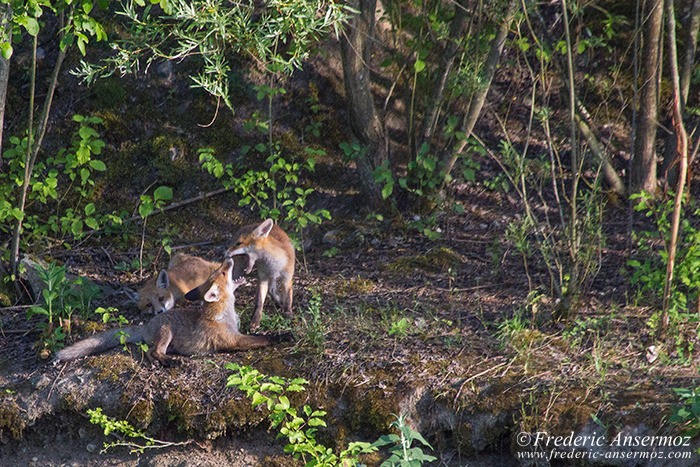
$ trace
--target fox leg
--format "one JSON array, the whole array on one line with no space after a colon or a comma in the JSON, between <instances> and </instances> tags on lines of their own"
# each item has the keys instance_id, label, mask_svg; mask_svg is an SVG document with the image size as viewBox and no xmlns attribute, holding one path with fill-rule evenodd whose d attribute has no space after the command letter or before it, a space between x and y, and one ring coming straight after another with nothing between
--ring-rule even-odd
<instances>
[{"instance_id":1,"label":"fox leg","mask_svg":"<svg viewBox=\"0 0 700 467\"><path fill-rule=\"evenodd\" d=\"M156 333L151 346L146 353L146 356L152 366L155 359L164 366L167 367L177 362L173 357L166 355L167 349L173 337L172 331L169 327L162 326Z\"/></svg>"},{"instance_id":2,"label":"fox leg","mask_svg":"<svg viewBox=\"0 0 700 467\"><path fill-rule=\"evenodd\" d=\"M262 315L262 311L264 303L268 290L269 286L269 282L267 280L263 280L259 278L258 289L256 300L256 306L250 325L250 330L253 331L258 329Z\"/></svg>"},{"instance_id":3,"label":"fox leg","mask_svg":"<svg viewBox=\"0 0 700 467\"><path fill-rule=\"evenodd\" d=\"M236 334L220 348L216 350L225 351L245 350L263 347L267 346L271 344L271 339L266 336L250 335Z\"/></svg>"},{"instance_id":4,"label":"fox leg","mask_svg":"<svg viewBox=\"0 0 700 467\"><path fill-rule=\"evenodd\" d=\"M270 291L273 297L278 305L281 305L281 298L278 290L277 283L277 276L274 276L271 280L270 287Z\"/></svg>"},{"instance_id":5,"label":"fox leg","mask_svg":"<svg viewBox=\"0 0 700 467\"><path fill-rule=\"evenodd\" d=\"M281 299L281 304L283 313L288 317L291 318L292 316L293 290L292 285L292 277L290 276L283 281L282 284L283 293Z\"/></svg>"}]
</instances>

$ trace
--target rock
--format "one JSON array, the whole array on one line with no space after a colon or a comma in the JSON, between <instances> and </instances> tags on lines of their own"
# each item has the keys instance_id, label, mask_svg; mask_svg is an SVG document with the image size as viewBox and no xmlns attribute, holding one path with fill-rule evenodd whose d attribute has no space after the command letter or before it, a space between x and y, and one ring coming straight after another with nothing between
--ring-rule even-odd
<instances>
[{"instance_id":1,"label":"rock","mask_svg":"<svg viewBox=\"0 0 700 467\"><path fill-rule=\"evenodd\" d=\"M21 259L19 269L21 271L20 276L23 282L29 286L33 295L37 298L41 296L41 291L45 289L46 287L45 283L39 278L38 267L44 268L44 269L48 267L48 263L35 256L24 255Z\"/></svg>"},{"instance_id":2,"label":"rock","mask_svg":"<svg viewBox=\"0 0 700 467\"><path fill-rule=\"evenodd\" d=\"M32 376L31 383L32 385L35 389L40 390L46 387L50 384L52 380L46 375L37 375L33 377Z\"/></svg>"},{"instance_id":3,"label":"rock","mask_svg":"<svg viewBox=\"0 0 700 467\"><path fill-rule=\"evenodd\" d=\"M166 85L172 84L173 78L173 65L171 60L167 60L162 63L158 66L156 70L159 75L162 76Z\"/></svg>"},{"instance_id":4,"label":"rock","mask_svg":"<svg viewBox=\"0 0 700 467\"><path fill-rule=\"evenodd\" d=\"M341 242L344 236L341 230L337 229L334 229L327 232L324 235L322 239L322 243L327 245L334 246L338 246Z\"/></svg>"},{"instance_id":5,"label":"rock","mask_svg":"<svg viewBox=\"0 0 700 467\"><path fill-rule=\"evenodd\" d=\"M169 152L170 160L173 162L177 160L182 158L184 155L184 149L173 146L170 146Z\"/></svg>"},{"instance_id":6,"label":"rock","mask_svg":"<svg viewBox=\"0 0 700 467\"><path fill-rule=\"evenodd\" d=\"M94 443L88 443L86 446L86 450L91 453L94 453L97 449L97 445Z\"/></svg>"}]
</instances>

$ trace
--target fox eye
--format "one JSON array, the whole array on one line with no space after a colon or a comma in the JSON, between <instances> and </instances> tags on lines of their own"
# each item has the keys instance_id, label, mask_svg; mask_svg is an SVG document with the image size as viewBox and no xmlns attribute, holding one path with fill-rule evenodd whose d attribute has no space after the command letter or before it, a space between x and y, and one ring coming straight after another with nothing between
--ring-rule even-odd
<instances>
[{"instance_id":1,"label":"fox eye","mask_svg":"<svg viewBox=\"0 0 700 467\"><path fill-rule=\"evenodd\" d=\"M160 297L159 300L161 303L163 302L164 298L162 297Z\"/></svg>"}]
</instances>

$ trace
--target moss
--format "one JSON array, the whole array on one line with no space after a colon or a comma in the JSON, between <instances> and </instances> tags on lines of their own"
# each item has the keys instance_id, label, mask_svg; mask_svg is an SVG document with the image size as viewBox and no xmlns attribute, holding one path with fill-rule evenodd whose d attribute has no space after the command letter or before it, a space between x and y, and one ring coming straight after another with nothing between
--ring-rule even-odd
<instances>
[{"instance_id":1,"label":"moss","mask_svg":"<svg viewBox=\"0 0 700 467\"><path fill-rule=\"evenodd\" d=\"M198 399L185 388L178 387L171 390L166 396L163 401L163 410L169 419L176 424L178 431L189 434L193 434L196 427L196 417L204 411Z\"/></svg>"},{"instance_id":2,"label":"moss","mask_svg":"<svg viewBox=\"0 0 700 467\"><path fill-rule=\"evenodd\" d=\"M445 247L439 247L429 251L422 255L417 255L399 258L385 266L386 270L398 272L408 272L417 269L429 272L448 272L451 268L453 272L459 271L464 263L464 258L460 254L449 248Z\"/></svg>"},{"instance_id":3,"label":"moss","mask_svg":"<svg viewBox=\"0 0 700 467\"><path fill-rule=\"evenodd\" d=\"M136 397L130 392L124 392L120 399L120 403L125 409L123 417L137 429L144 430L150 426L154 419L155 405L151 397L150 392L145 392L145 395Z\"/></svg>"},{"instance_id":4,"label":"moss","mask_svg":"<svg viewBox=\"0 0 700 467\"><path fill-rule=\"evenodd\" d=\"M110 77L108 78L96 80L90 88L90 93L96 108L105 109L111 109L125 104L127 95L126 90L121 80L116 77Z\"/></svg>"},{"instance_id":5,"label":"moss","mask_svg":"<svg viewBox=\"0 0 700 467\"><path fill-rule=\"evenodd\" d=\"M363 279L358 276L356 279L341 282L336 289L336 294L339 299L349 295L366 294L374 290L375 286L374 282L367 279Z\"/></svg>"},{"instance_id":6,"label":"moss","mask_svg":"<svg viewBox=\"0 0 700 467\"><path fill-rule=\"evenodd\" d=\"M88 368L96 370L95 376L98 380L116 382L120 380L122 374L130 370L136 370L136 363L131 356L120 353L109 353L111 354L100 355L87 360L84 365Z\"/></svg>"},{"instance_id":7,"label":"moss","mask_svg":"<svg viewBox=\"0 0 700 467\"><path fill-rule=\"evenodd\" d=\"M0 281L0 307L7 307L11 306L14 302L14 298L15 296L13 288L10 282Z\"/></svg>"},{"instance_id":8,"label":"moss","mask_svg":"<svg viewBox=\"0 0 700 467\"><path fill-rule=\"evenodd\" d=\"M83 396L78 392L69 392L62 395L59 402L59 407L65 410L73 412L83 412L87 407L87 402Z\"/></svg>"},{"instance_id":9,"label":"moss","mask_svg":"<svg viewBox=\"0 0 700 467\"><path fill-rule=\"evenodd\" d=\"M4 399L6 400L0 400L0 433L9 433L13 438L18 440L22 438L23 431L26 426L26 422L22 418L20 414L20 408L14 400Z\"/></svg>"},{"instance_id":10,"label":"moss","mask_svg":"<svg viewBox=\"0 0 700 467\"><path fill-rule=\"evenodd\" d=\"M108 326L104 323L90 320L84 321L81 320L78 324L77 328L75 330L83 334L89 335L98 332L104 331Z\"/></svg>"},{"instance_id":11,"label":"moss","mask_svg":"<svg viewBox=\"0 0 700 467\"><path fill-rule=\"evenodd\" d=\"M209 438L214 438L224 433L228 430L233 429L237 430L246 427L258 425L266 419L266 414L252 406L251 401L246 398L239 399L231 398L221 404L217 410L207 415L206 423L204 428Z\"/></svg>"},{"instance_id":12,"label":"moss","mask_svg":"<svg viewBox=\"0 0 700 467\"><path fill-rule=\"evenodd\" d=\"M395 394L388 396L382 389L371 389L369 391L355 394L349 412L349 424L350 428L354 433L363 430L368 430L375 434L383 434L388 432L390 424L393 419L391 413L398 413L398 401Z\"/></svg>"}]
</instances>

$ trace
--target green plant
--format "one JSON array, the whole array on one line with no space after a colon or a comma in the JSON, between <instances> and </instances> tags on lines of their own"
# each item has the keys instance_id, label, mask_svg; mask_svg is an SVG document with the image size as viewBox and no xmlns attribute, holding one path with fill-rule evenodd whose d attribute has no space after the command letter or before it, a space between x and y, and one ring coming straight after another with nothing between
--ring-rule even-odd
<instances>
[{"instance_id":1,"label":"green plant","mask_svg":"<svg viewBox=\"0 0 700 467\"><path fill-rule=\"evenodd\" d=\"M338 254L339 250L337 247L331 247L323 252L323 256L330 258L333 257Z\"/></svg>"},{"instance_id":2,"label":"green plant","mask_svg":"<svg viewBox=\"0 0 700 467\"><path fill-rule=\"evenodd\" d=\"M288 379L277 376L267 376L250 367L226 363L225 368L236 372L228 377L227 387L236 387L240 390L245 391L254 406L264 405L268 409L272 428L278 429L278 438L286 437L288 442L283 451L294 455L295 459L300 459L308 466L357 466L359 454L376 451L376 447L364 442L354 442L349 444L348 448L336 455L333 450L318 443L315 438L319 427L325 427L326 423L323 419L327 412L321 410L314 410L306 404L300 411L292 406L287 394L304 391L308 381L302 378Z\"/></svg>"},{"instance_id":3,"label":"green plant","mask_svg":"<svg viewBox=\"0 0 700 467\"><path fill-rule=\"evenodd\" d=\"M512 318L505 319L500 323L497 326L496 338L504 345L511 341L513 337L522 333L529 328L530 323L525 316L524 312L515 311Z\"/></svg>"},{"instance_id":4,"label":"green plant","mask_svg":"<svg viewBox=\"0 0 700 467\"><path fill-rule=\"evenodd\" d=\"M694 227L695 221L700 215L700 209L696 209L694 201L689 199L685 217L681 223L674 270L675 279L671 289L668 311L668 335L674 338L678 357L682 359L687 358L692 353L694 341L697 335L699 318L696 311L691 308L693 303L700 303L700 280L697 272L700 268L700 229ZM645 193L631 196L636 201L635 210L645 213L646 217L653 219L657 230L633 232L633 238L637 245L640 259L630 259L627 263L632 270L630 281L631 285L636 286L639 294L651 298L656 306L660 307L664 287L668 254L668 243L670 239L670 217L673 210L673 197L659 203ZM656 311L647 322L653 336L657 336L662 324L660 311Z\"/></svg>"},{"instance_id":5,"label":"green plant","mask_svg":"<svg viewBox=\"0 0 700 467\"><path fill-rule=\"evenodd\" d=\"M404 317L399 320L391 321L388 333L391 337L393 335L399 338L405 338L408 334L408 330L412 327L411 321Z\"/></svg>"},{"instance_id":6,"label":"green plant","mask_svg":"<svg viewBox=\"0 0 700 467\"><path fill-rule=\"evenodd\" d=\"M9 254L11 266L11 276L16 277L19 264L19 255L31 179L34 175L34 168L48 124L50 109L62 65L66 56L66 49L75 43L84 56L89 34L98 41L107 37L100 23L90 17L93 7L93 2L89 0L81 0L74 2L54 1L47 0L39 1L8 0L3 2L2 17L3 26L0 32L0 50L8 68L13 51L12 42L21 42L23 29L32 37L29 97L28 102L27 140L21 160L23 168L20 182L14 199L12 211L14 226ZM35 122L34 115L36 91L38 58L38 36L43 23L38 20L45 13L51 13L60 18L60 27L56 28L60 36L59 48L55 61L52 76L45 94L43 108ZM7 77L1 85L3 97L7 89ZM105 2L97 2L100 8L106 7ZM4 108L0 120L4 119Z\"/></svg>"},{"instance_id":7,"label":"green plant","mask_svg":"<svg viewBox=\"0 0 700 467\"><path fill-rule=\"evenodd\" d=\"M399 416L392 414L397 419L389 425L399 430L399 435L393 434L383 435L374 443L371 446L375 448L391 445L389 449L390 457L385 460L380 467L415 467L423 465L423 463L435 461L438 458L424 453L423 446L433 450L432 446L417 432L409 426L405 424L406 415ZM413 446L414 441L418 441L421 445Z\"/></svg>"},{"instance_id":8,"label":"green plant","mask_svg":"<svg viewBox=\"0 0 700 467\"><path fill-rule=\"evenodd\" d=\"M85 412L90 416L90 423L101 426L104 430L104 435L108 436L111 434L119 438L119 441L109 443L104 441L102 453L106 452L108 449L116 447L128 447L131 453L142 453L147 449L157 449L169 447L187 445L194 440L189 440L182 442L171 442L159 440L146 435L144 431L135 429L127 420L118 420L103 413L102 407L94 409L89 409Z\"/></svg>"},{"instance_id":9,"label":"green plant","mask_svg":"<svg viewBox=\"0 0 700 467\"><path fill-rule=\"evenodd\" d=\"M155 189L152 197L145 194L141 196L141 202L138 208L139 215L143 220L141 243L139 251L139 264L140 278L143 279L143 250L145 239L145 230L148 217L157 209L162 209L166 201L172 200L172 189L166 186L161 186Z\"/></svg>"},{"instance_id":10,"label":"green plant","mask_svg":"<svg viewBox=\"0 0 700 467\"><path fill-rule=\"evenodd\" d=\"M165 57L178 62L187 57L193 58L196 69L190 76L193 87L201 88L233 111L229 88L235 84L237 66L230 63L231 57L242 56L254 59L270 74L292 74L313 51L320 38L333 31L337 34L340 26L354 10L337 2L320 2L313 0L271 1L257 6L251 3L198 0L191 2L160 1L160 8L153 8L146 0L133 0L122 3L122 10L116 13L127 19L127 33L121 35L121 40L110 44L115 54L96 65L83 62L76 73L89 82L99 77L106 77L118 71L122 74L148 70L148 65Z\"/></svg>"},{"instance_id":11,"label":"green plant","mask_svg":"<svg viewBox=\"0 0 700 467\"><path fill-rule=\"evenodd\" d=\"M325 329L321 315L321 309L322 297L318 289L315 288L311 290L311 297L307 306L300 314L302 324L303 334L299 340L300 345L305 343L311 345L320 354L325 347Z\"/></svg>"},{"instance_id":12,"label":"green plant","mask_svg":"<svg viewBox=\"0 0 700 467\"><path fill-rule=\"evenodd\" d=\"M684 433L691 437L697 436L700 431L700 388L693 389L677 388L671 388L681 399L682 405L672 407L672 414L668 421L680 427Z\"/></svg>"},{"instance_id":13,"label":"green plant","mask_svg":"<svg viewBox=\"0 0 700 467\"><path fill-rule=\"evenodd\" d=\"M46 286L41 293L45 304L29 307L27 314L28 321L34 315L44 316L45 320L38 323L37 328L41 330L44 343L44 348L51 352L63 346L63 341L71 329L71 317L75 311L79 310L81 317L85 318L89 315L92 301L100 295L99 288L84 278L80 277L72 281L66 279L66 268L54 262L48 264L46 268L36 265L36 271L38 276Z\"/></svg>"},{"instance_id":14,"label":"green plant","mask_svg":"<svg viewBox=\"0 0 700 467\"><path fill-rule=\"evenodd\" d=\"M614 319L612 312L610 316L606 316L582 319L577 319L574 324L563 331L562 338L573 347L577 347L581 346L585 339L595 339L606 335L610 328L612 319Z\"/></svg>"},{"instance_id":15,"label":"green plant","mask_svg":"<svg viewBox=\"0 0 700 467\"><path fill-rule=\"evenodd\" d=\"M19 208L14 187L22 184L25 170L24 156L27 150L28 138L10 137L9 141L10 145L3 153L3 158L6 162L7 170L0 173L0 223L0 231L9 233L12 221L22 218L24 235L20 246L24 248L27 242L52 235L64 237L68 234L80 239L85 233L85 228L96 229L108 225L120 225L122 220L120 215L99 213L94 202L90 201L94 184L95 173L107 170L104 162L94 157L100 155L104 144L94 127L102 123L100 118L75 115L72 120L80 124L72 137L72 145L69 149L61 148L56 155L36 162L28 181L29 187L24 212ZM34 210L35 205L48 205L54 203L50 210L53 214L47 218L42 217L42 209Z\"/></svg>"}]
</instances>

